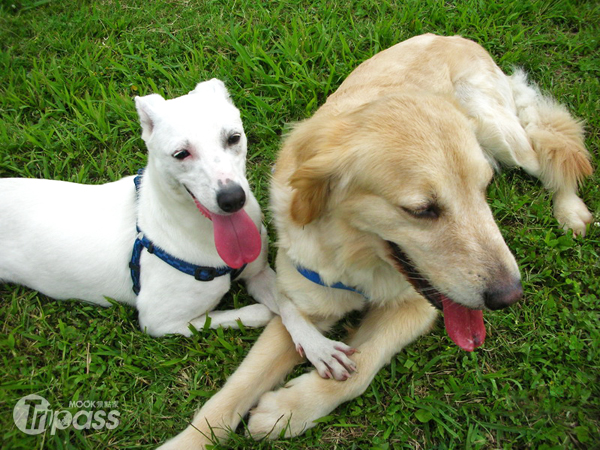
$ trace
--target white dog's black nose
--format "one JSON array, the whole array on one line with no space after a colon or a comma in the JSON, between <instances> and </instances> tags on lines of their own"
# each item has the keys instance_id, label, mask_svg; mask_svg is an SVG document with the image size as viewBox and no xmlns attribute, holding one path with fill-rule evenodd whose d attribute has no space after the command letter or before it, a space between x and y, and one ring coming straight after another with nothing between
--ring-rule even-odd
<instances>
[{"instance_id":1,"label":"white dog's black nose","mask_svg":"<svg viewBox=\"0 0 600 450\"><path fill-rule=\"evenodd\" d=\"M518 301L523 296L523 290L520 279L513 280L502 282L498 282L488 288L483 295L485 306L491 310L501 309L509 306Z\"/></svg>"},{"instance_id":2,"label":"white dog's black nose","mask_svg":"<svg viewBox=\"0 0 600 450\"><path fill-rule=\"evenodd\" d=\"M217 194L217 204L225 213L231 213L241 210L245 204L246 198L245 192L239 184L231 183L223 187Z\"/></svg>"}]
</instances>

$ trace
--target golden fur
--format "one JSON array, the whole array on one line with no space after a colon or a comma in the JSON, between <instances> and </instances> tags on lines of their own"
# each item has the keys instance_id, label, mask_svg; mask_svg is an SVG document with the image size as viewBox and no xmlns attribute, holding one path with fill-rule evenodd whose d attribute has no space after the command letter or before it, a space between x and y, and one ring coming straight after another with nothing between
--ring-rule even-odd
<instances>
[{"instance_id":1,"label":"golden fur","mask_svg":"<svg viewBox=\"0 0 600 450\"><path fill-rule=\"evenodd\" d=\"M297 436L340 404L363 393L379 369L409 343L430 329L437 313L425 298L445 298L456 308L497 309L513 303L521 295L518 268L493 219L484 195L497 163L524 168L555 193L555 214L562 225L582 235L592 216L576 194L577 183L592 172L580 125L561 107L529 85L522 71L507 78L481 46L461 38L423 35L394 46L360 65L312 117L296 126L285 141L276 165L271 192L271 203L278 234L277 274L281 317L273 320L221 391L206 403L187 430L163 447L180 449L203 448L213 436L222 439L256 403L247 427L254 437ZM365 316L355 334L343 345L320 334L351 310L364 310ZM272 391L300 360L299 351L318 368L288 382L284 388ZM317 271L327 286L339 282L358 288L363 294L316 285L297 272L298 265Z\"/></svg>"}]
</instances>

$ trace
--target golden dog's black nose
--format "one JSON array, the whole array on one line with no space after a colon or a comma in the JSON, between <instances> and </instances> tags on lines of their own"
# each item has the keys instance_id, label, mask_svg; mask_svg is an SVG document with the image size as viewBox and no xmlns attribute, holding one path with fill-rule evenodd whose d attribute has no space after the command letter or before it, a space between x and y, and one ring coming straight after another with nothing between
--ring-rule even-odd
<instances>
[{"instance_id":1,"label":"golden dog's black nose","mask_svg":"<svg viewBox=\"0 0 600 450\"><path fill-rule=\"evenodd\" d=\"M230 183L221 188L217 195L217 204L224 212L229 213L237 212L245 206L246 196L244 189L239 185L234 183Z\"/></svg>"},{"instance_id":2,"label":"golden dog's black nose","mask_svg":"<svg viewBox=\"0 0 600 450\"><path fill-rule=\"evenodd\" d=\"M485 305L488 309L493 310L501 309L509 306L518 301L523 296L523 290L520 279L512 280L506 282L498 282L492 286L491 286L484 292L483 297Z\"/></svg>"}]
</instances>

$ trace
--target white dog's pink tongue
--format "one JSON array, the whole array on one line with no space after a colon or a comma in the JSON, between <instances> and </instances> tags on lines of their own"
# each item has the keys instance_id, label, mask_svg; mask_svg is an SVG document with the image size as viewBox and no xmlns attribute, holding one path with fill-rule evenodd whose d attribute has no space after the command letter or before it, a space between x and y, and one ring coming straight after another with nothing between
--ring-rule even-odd
<instances>
[{"instance_id":1,"label":"white dog's pink tongue","mask_svg":"<svg viewBox=\"0 0 600 450\"><path fill-rule=\"evenodd\" d=\"M261 238L260 233L253 221L243 209L235 213L228 215L222 215L212 214L211 218L213 222L215 243L218 254L228 266L236 269L255 260L259 255L261 251Z\"/></svg>"},{"instance_id":2,"label":"white dog's pink tongue","mask_svg":"<svg viewBox=\"0 0 600 450\"><path fill-rule=\"evenodd\" d=\"M485 326L483 320L483 312L480 310L473 310L465 307L446 298L442 298L443 307L444 321L447 332L451 339L462 349L469 352L482 345L485 339L486 333Z\"/></svg>"}]
</instances>

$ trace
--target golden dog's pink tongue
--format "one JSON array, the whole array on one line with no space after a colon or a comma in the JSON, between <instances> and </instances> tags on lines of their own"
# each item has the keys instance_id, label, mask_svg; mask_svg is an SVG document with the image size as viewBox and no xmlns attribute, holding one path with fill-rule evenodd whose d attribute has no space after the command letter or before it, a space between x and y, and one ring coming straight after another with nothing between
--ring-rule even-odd
<instances>
[{"instance_id":1,"label":"golden dog's pink tongue","mask_svg":"<svg viewBox=\"0 0 600 450\"><path fill-rule=\"evenodd\" d=\"M442 298L443 307L444 321L447 332L451 339L462 349L469 352L482 345L485 339L486 333L485 326L483 322L483 312L480 310L473 310L465 307L446 298Z\"/></svg>"},{"instance_id":2,"label":"golden dog's pink tongue","mask_svg":"<svg viewBox=\"0 0 600 450\"><path fill-rule=\"evenodd\" d=\"M230 215L223 215L211 214L211 218L213 222L215 243L218 254L228 266L236 269L255 260L259 255L261 251L261 238L260 233L256 226L246 212L243 209Z\"/></svg>"}]
</instances>

